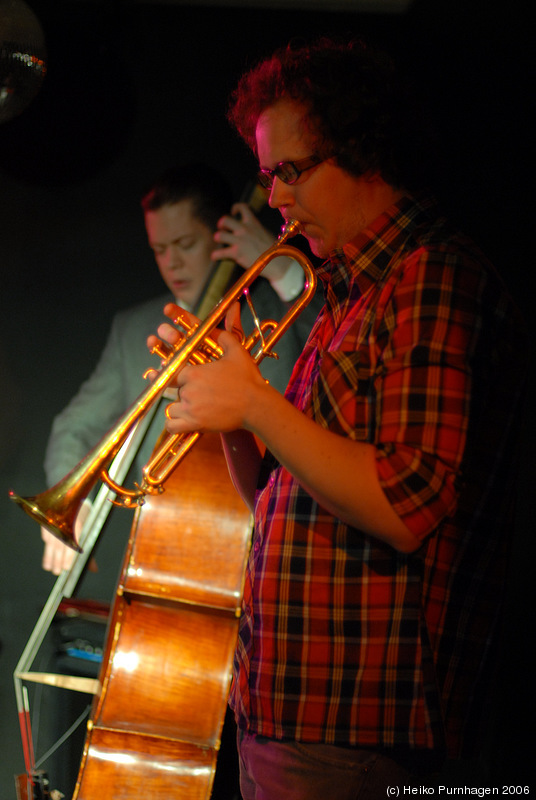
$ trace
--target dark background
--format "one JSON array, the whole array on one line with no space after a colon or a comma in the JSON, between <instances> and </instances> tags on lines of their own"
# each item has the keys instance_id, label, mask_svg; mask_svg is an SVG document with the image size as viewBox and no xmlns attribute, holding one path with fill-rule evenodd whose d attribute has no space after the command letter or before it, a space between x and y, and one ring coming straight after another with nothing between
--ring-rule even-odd
<instances>
[{"instance_id":1,"label":"dark background","mask_svg":"<svg viewBox=\"0 0 536 800\"><path fill-rule=\"evenodd\" d=\"M256 164L224 120L228 95L244 68L291 37L326 32L360 34L387 47L416 83L440 132L437 161L443 167L442 200L497 265L524 311L532 334L533 254L529 243L534 227L531 113L534 54L528 16L521 5L451 0L414 2L405 13L365 13L357 8L339 12L328 1L308 11L304 2L243 5L36 0L29 3L39 17L47 39L48 75L37 98L19 117L0 126L0 266L2 273L0 324L0 480L1 590L0 607L0 799L14 799L13 774L24 771L11 675L55 581L40 569L41 547L38 527L7 499L9 488L28 495L45 489L42 460L51 422L93 367L107 335L111 317L117 309L161 292L162 286L145 239L138 198L147 181L171 163L202 159L223 170L238 196ZM497 681L491 696L487 759L495 785L524 783L532 778L534 697L532 659L534 621L533 422L530 412L534 395L531 381L519 468L519 507ZM78 593L82 597L110 600L130 521L129 512L119 511L97 547L100 573L84 577ZM37 757L45 752L63 700L54 688L30 692L31 711L39 715ZM56 762L43 765L52 773Z\"/></svg>"}]
</instances>

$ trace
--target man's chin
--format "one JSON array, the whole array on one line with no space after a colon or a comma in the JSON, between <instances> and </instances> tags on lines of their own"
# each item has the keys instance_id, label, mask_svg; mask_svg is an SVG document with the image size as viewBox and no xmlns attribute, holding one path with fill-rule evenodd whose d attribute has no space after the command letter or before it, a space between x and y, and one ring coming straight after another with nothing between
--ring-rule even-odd
<instances>
[{"instance_id":1,"label":"man's chin","mask_svg":"<svg viewBox=\"0 0 536 800\"><path fill-rule=\"evenodd\" d=\"M309 246L313 254L317 257L321 259L325 259L329 254L325 246L323 241L312 237L306 236Z\"/></svg>"},{"instance_id":2,"label":"man's chin","mask_svg":"<svg viewBox=\"0 0 536 800\"><path fill-rule=\"evenodd\" d=\"M321 259L327 258L329 254L329 249L326 245L324 238L321 234L321 229L317 226L311 223L305 223L302 228L302 234L308 243L312 253L317 257Z\"/></svg>"}]
</instances>

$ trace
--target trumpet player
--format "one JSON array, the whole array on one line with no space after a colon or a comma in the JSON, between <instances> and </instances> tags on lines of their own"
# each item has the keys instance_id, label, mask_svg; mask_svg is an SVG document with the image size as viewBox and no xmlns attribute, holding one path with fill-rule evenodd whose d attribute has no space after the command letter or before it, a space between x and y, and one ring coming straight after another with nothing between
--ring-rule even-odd
<instances>
[{"instance_id":1,"label":"trumpet player","mask_svg":"<svg viewBox=\"0 0 536 800\"><path fill-rule=\"evenodd\" d=\"M258 159L261 179L270 191L269 204L299 222L314 254L324 260L318 271L326 300L283 397L265 380L232 332L241 325L237 313L229 315L222 359L206 365L185 367L177 377L178 399L166 409L170 432L220 431L236 487L255 514L255 526L247 571L230 698L237 723L243 800L348 800L384 796L393 787L432 787L447 761L478 756L478 724L491 668L490 655L500 613L512 517L511 455L525 367L526 337L522 322L497 273L471 241L447 222L416 171L417 159L411 157L418 143L401 85L389 59L358 43L322 41L279 50L243 75L231 100L230 119ZM158 336L174 342L174 328L162 325Z\"/></svg>"},{"instance_id":2,"label":"trumpet player","mask_svg":"<svg viewBox=\"0 0 536 800\"><path fill-rule=\"evenodd\" d=\"M144 386L143 376L149 366L144 342L162 318L164 306L171 301L197 314L214 305L238 272L247 267L275 238L262 225L246 203L233 204L230 186L221 174L204 164L188 164L168 169L154 180L142 196L142 207L147 238L167 293L120 312L114 318L108 339L95 369L66 407L54 420L45 455L45 470L48 484L52 486L84 456L88 449L96 444L124 410L140 393ZM251 288L251 296L257 313L264 319L281 317L290 301L300 292L303 284L303 272L297 264L281 257L270 264L264 274ZM265 378L279 391L283 391L318 310L314 303L299 325L288 331L278 345L278 360L266 359L262 367ZM56 575L71 565L75 553L43 527L41 533L44 544L42 567ZM138 455L139 475L164 425L162 411L156 415ZM218 266L223 259L233 260L235 268L223 283L219 279ZM91 507L89 500L85 500L76 519L75 534L79 534ZM244 314L244 326L252 325L248 310ZM207 306L205 299L211 291L212 296Z\"/></svg>"}]
</instances>

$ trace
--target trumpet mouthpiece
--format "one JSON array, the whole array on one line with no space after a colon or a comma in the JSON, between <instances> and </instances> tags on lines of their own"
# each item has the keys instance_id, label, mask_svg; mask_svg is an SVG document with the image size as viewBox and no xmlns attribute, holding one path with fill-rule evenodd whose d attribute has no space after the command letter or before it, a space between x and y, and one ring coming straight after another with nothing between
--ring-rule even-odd
<instances>
[{"instance_id":1,"label":"trumpet mouthpiece","mask_svg":"<svg viewBox=\"0 0 536 800\"><path fill-rule=\"evenodd\" d=\"M282 228L279 240L285 240L299 234L301 230L301 226L299 222L293 219L288 219L285 223Z\"/></svg>"}]
</instances>

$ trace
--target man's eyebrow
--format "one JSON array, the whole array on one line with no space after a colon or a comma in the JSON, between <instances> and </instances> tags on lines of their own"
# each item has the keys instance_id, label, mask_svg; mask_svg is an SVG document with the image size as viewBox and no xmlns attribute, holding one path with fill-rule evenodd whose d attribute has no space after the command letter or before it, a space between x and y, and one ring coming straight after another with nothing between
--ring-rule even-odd
<instances>
[{"instance_id":1,"label":"man's eyebrow","mask_svg":"<svg viewBox=\"0 0 536 800\"><path fill-rule=\"evenodd\" d=\"M181 240L186 239L195 238L195 233L185 233L176 237L168 242L162 242L150 240L149 243L151 247L156 246L166 246L170 244L174 244L181 241Z\"/></svg>"}]
</instances>

